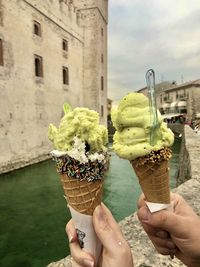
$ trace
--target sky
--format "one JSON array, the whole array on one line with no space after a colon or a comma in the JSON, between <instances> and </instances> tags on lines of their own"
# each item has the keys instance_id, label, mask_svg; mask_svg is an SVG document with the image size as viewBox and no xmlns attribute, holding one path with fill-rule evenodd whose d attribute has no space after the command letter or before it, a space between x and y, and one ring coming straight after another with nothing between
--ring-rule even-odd
<instances>
[{"instance_id":1,"label":"sky","mask_svg":"<svg viewBox=\"0 0 200 267\"><path fill-rule=\"evenodd\" d=\"M108 44L108 97L116 102L129 92L138 90L146 86L145 75L148 69L153 68L156 75L156 83L163 81L175 81L179 84L196 79L200 79L200 0L109 0Z\"/></svg>"}]
</instances>

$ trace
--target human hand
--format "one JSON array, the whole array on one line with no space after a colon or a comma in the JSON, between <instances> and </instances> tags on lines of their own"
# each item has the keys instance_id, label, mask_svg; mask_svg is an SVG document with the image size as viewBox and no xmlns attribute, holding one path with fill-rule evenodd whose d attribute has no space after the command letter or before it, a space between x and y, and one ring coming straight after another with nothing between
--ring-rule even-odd
<instances>
[{"instance_id":1,"label":"human hand","mask_svg":"<svg viewBox=\"0 0 200 267\"><path fill-rule=\"evenodd\" d=\"M138 202L138 217L141 222L144 229L148 235L158 252L164 255L175 255L179 259L186 265L190 267L200 267L200 218L179 194L171 194L171 199L174 203L174 212L172 212L165 210L153 213L150 212L145 203L144 195L141 196Z\"/></svg>"},{"instance_id":2,"label":"human hand","mask_svg":"<svg viewBox=\"0 0 200 267\"><path fill-rule=\"evenodd\" d=\"M102 253L99 260L98 267L119 267L124 266L129 267L133 267L133 261L131 252L130 248L128 244L124 238L119 226L106 206L102 203L101 205L97 206L94 212L93 217L93 223L95 231L103 246ZM75 228L72 220L70 220L66 226L66 231L70 241L70 248L71 254L74 260L74 261L78 263L80 267L92 267L96 266L95 260L91 254L81 249L79 245L77 237Z\"/></svg>"}]
</instances>

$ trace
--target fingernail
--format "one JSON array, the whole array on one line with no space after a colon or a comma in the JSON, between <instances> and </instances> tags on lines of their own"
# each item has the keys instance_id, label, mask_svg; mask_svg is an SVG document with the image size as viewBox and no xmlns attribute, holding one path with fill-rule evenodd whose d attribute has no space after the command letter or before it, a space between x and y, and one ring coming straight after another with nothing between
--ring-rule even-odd
<instances>
[{"instance_id":1,"label":"fingernail","mask_svg":"<svg viewBox=\"0 0 200 267\"><path fill-rule=\"evenodd\" d=\"M165 239L169 238L170 237L168 232L160 230L161 231L156 232L155 235L160 238Z\"/></svg>"},{"instance_id":2,"label":"fingernail","mask_svg":"<svg viewBox=\"0 0 200 267\"><path fill-rule=\"evenodd\" d=\"M170 249L176 249L176 245L171 241L167 241L166 246Z\"/></svg>"},{"instance_id":3,"label":"fingernail","mask_svg":"<svg viewBox=\"0 0 200 267\"><path fill-rule=\"evenodd\" d=\"M71 235L69 237L69 242L72 243L75 241L75 237Z\"/></svg>"},{"instance_id":4,"label":"fingernail","mask_svg":"<svg viewBox=\"0 0 200 267\"><path fill-rule=\"evenodd\" d=\"M84 259L83 262L85 266L90 267L94 267L94 262L93 261L88 259Z\"/></svg>"},{"instance_id":5,"label":"fingernail","mask_svg":"<svg viewBox=\"0 0 200 267\"><path fill-rule=\"evenodd\" d=\"M105 226L106 223L107 225L107 220L106 215L103 210L101 206L102 205L100 205L96 207L94 214L94 216L96 216L100 224L101 224Z\"/></svg>"},{"instance_id":6,"label":"fingernail","mask_svg":"<svg viewBox=\"0 0 200 267\"><path fill-rule=\"evenodd\" d=\"M140 220L146 222L144 221L148 221L149 220L151 215L150 211L146 208L142 210L140 214Z\"/></svg>"},{"instance_id":7,"label":"fingernail","mask_svg":"<svg viewBox=\"0 0 200 267\"><path fill-rule=\"evenodd\" d=\"M74 242L76 238L75 239L75 235L71 234L69 231L67 232L68 238L70 243L73 243Z\"/></svg>"}]
</instances>

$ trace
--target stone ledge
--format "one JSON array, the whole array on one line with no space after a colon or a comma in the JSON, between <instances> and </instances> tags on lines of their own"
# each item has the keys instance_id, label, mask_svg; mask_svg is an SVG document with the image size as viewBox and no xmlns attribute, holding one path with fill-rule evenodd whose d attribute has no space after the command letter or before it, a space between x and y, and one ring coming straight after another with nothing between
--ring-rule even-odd
<instances>
[{"instance_id":1,"label":"stone ledge","mask_svg":"<svg viewBox=\"0 0 200 267\"><path fill-rule=\"evenodd\" d=\"M27 156L26 158L25 156L21 159L14 160L12 161L6 162L6 164L4 164L0 165L0 174L6 173L11 171L19 169L34 164L50 159L51 157L49 153L42 153L40 156L40 154L35 157Z\"/></svg>"},{"instance_id":2,"label":"stone ledge","mask_svg":"<svg viewBox=\"0 0 200 267\"><path fill-rule=\"evenodd\" d=\"M161 255L156 252L151 242L148 238L141 225L137 217L136 212L134 214L126 218L119 223L120 226L126 239L129 243L131 248L134 259L134 267L181 267L186 265L181 263L178 259L174 258L173 261L170 257ZM189 154L190 159L191 173L192 178L181 185L172 191L181 194L189 204L193 207L196 212L200 215L200 196L199 192L200 184L200 180L199 161L197 155L199 155L200 149L200 139L190 127L186 125L185 130L186 148ZM70 255L69 256L57 262L49 264L48 267L71 267Z\"/></svg>"}]
</instances>

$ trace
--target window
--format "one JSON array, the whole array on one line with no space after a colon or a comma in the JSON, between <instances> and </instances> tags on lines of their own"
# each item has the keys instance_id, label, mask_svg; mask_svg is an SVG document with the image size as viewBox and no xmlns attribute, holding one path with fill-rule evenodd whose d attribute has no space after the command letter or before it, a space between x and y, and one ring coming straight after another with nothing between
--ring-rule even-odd
<instances>
[{"instance_id":1,"label":"window","mask_svg":"<svg viewBox=\"0 0 200 267\"><path fill-rule=\"evenodd\" d=\"M101 89L103 92L104 88L104 78L105 77L101 76Z\"/></svg>"},{"instance_id":2,"label":"window","mask_svg":"<svg viewBox=\"0 0 200 267\"><path fill-rule=\"evenodd\" d=\"M104 61L104 56L105 55L101 54L101 63L105 62Z\"/></svg>"},{"instance_id":3,"label":"window","mask_svg":"<svg viewBox=\"0 0 200 267\"><path fill-rule=\"evenodd\" d=\"M104 115L104 107L105 106L101 105L101 117L105 116Z\"/></svg>"},{"instance_id":4,"label":"window","mask_svg":"<svg viewBox=\"0 0 200 267\"><path fill-rule=\"evenodd\" d=\"M3 59L3 42L1 38L0 41L0 65L3 66L4 65L3 62L4 64Z\"/></svg>"},{"instance_id":5,"label":"window","mask_svg":"<svg viewBox=\"0 0 200 267\"><path fill-rule=\"evenodd\" d=\"M0 25L3 25L3 12L2 1L0 1Z\"/></svg>"},{"instance_id":6,"label":"window","mask_svg":"<svg viewBox=\"0 0 200 267\"><path fill-rule=\"evenodd\" d=\"M62 45L62 49L67 52L68 50L68 41L64 39L63 40Z\"/></svg>"},{"instance_id":7,"label":"window","mask_svg":"<svg viewBox=\"0 0 200 267\"><path fill-rule=\"evenodd\" d=\"M41 56L35 55L34 56L35 72L35 76L38 77L43 77L43 60Z\"/></svg>"},{"instance_id":8,"label":"window","mask_svg":"<svg viewBox=\"0 0 200 267\"><path fill-rule=\"evenodd\" d=\"M160 102L162 105L162 99L163 101L162 95L161 93L160 98Z\"/></svg>"},{"instance_id":9,"label":"window","mask_svg":"<svg viewBox=\"0 0 200 267\"><path fill-rule=\"evenodd\" d=\"M104 35L104 31L102 27L101 29L101 35L103 36Z\"/></svg>"},{"instance_id":10,"label":"window","mask_svg":"<svg viewBox=\"0 0 200 267\"><path fill-rule=\"evenodd\" d=\"M69 85L69 75L68 68L67 67L63 67L63 84L65 85Z\"/></svg>"},{"instance_id":11,"label":"window","mask_svg":"<svg viewBox=\"0 0 200 267\"><path fill-rule=\"evenodd\" d=\"M34 34L40 36L41 38L41 26L39 22L35 21L34 22Z\"/></svg>"}]
</instances>

